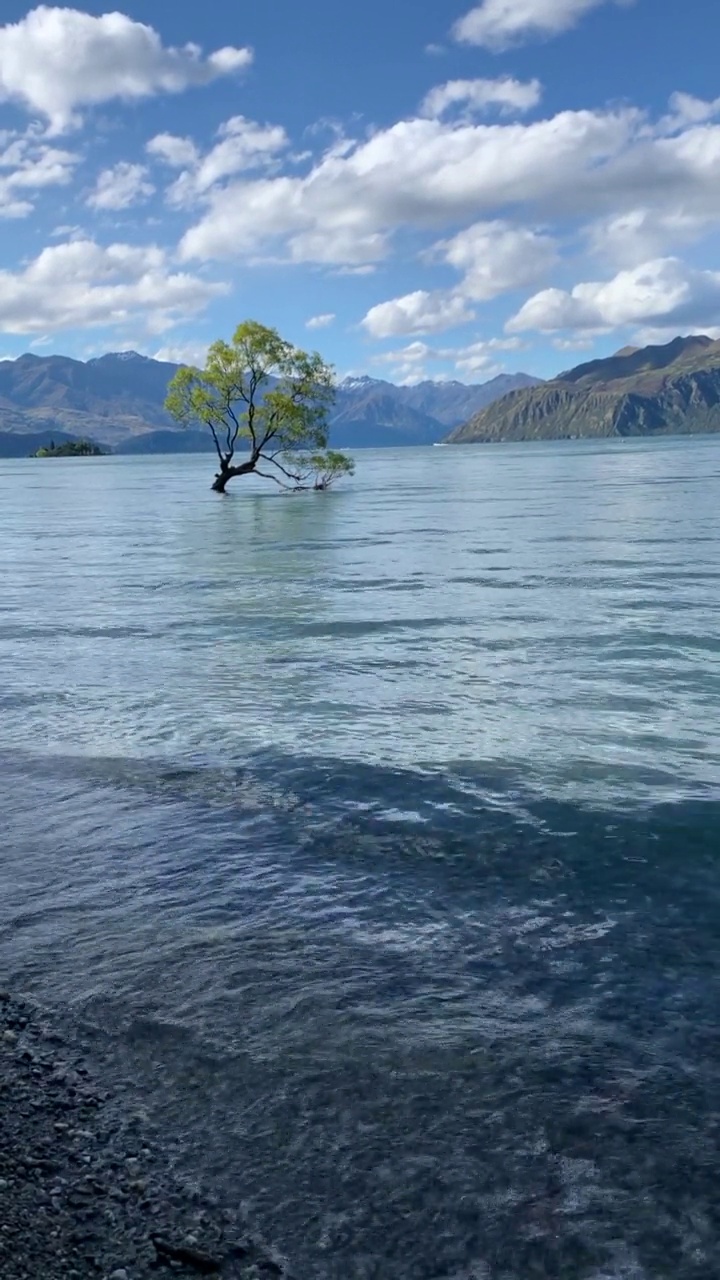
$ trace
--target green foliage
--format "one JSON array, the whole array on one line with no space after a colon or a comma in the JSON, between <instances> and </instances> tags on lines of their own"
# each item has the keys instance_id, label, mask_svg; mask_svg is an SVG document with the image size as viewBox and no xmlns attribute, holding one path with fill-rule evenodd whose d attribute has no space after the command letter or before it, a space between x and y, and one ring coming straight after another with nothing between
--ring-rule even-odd
<instances>
[{"instance_id":1,"label":"green foliage","mask_svg":"<svg viewBox=\"0 0 720 1280\"><path fill-rule=\"evenodd\" d=\"M327 490L340 478L354 474L356 461L343 453L330 449L305 456L297 455L288 459L288 465L298 476L298 488L312 488L319 491Z\"/></svg>"},{"instance_id":2,"label":"green foliage","mask_svg":"<svg viewBox=\"0 0 720 1280\"><path fill-rule=\"evenodd\" d=\"M53 440L48 446L41 446L32 456L36 458L81 457L89 457L104 456L103 451L93 442L85 440L63 442L57 446Z\"/></svg>"},{"instance_id":3,"label":"green foliage","mask_svg":"<svg viewBox=\"0 0 720 1280\"><path fill-rule=\"evenodd\" d=\"M201 424L210 430L221 467L214 486L222 493L229 478L254 472L287 487L298 486L299 476L291 469L286 456L294 450L315 450L323 458L328 442L328 412L335 399L334 372L318 353L307 353L281 338L276 330L248 320L238 327L230 344L221 340L210 346L205 369L181 368L170 383L165 407L176 420L186 426ZM244 460L237 464L234 459L240 447L246 451Z\"/></svg>"}]
</instances>

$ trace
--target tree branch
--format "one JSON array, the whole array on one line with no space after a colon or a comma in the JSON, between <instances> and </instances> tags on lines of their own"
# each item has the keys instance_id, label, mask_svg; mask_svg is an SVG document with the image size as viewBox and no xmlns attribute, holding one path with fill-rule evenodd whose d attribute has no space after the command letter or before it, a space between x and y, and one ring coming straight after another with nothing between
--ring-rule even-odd
<instances>
[{"instance_id":1,"label":"tree branch","mask_svg":"<svg viewBox=\"0 0 720 1280\"><path fill-rule=\"evenodd\" d=\"M215 428L212 422L208 422L213 438L218 456L222 466L224 460L223 456Z\"/></svg>"},{"instance_id":2,"label":"tree branch","mask_svg":"<svg viewBox=\"0 0 720 1280\"><path fill-rule=\"evenodd\" d=\"M254 451L257 450L257 438L254 423L255 412L254 395L254 390L248 403L248 425L250 432Z\"/></svg>"},{"instance_id":3,"label":"tree branch","mask_svg":"<svg viewBox=\"0 0 720 1280\"><path fill-rule=\"evenodd\" d=\"M277 435L281 425L278 411L274 410L269 416L267 422L264 432L263 439L257 447L260 452L265 449L268 443Z\"/></svg>"},{"instance_id":4,"label":"tree branch","mask_svg":"<svg viewBox=\"0 0 720 1280\"><path fill-rule=\"evenodd\" d=\"M234 455L235 447L240 430L240 423L232 408L228 396L227 413L235 428L232 439L230 433L230 425L227 426L227 434L228 452L231 457Z\"/></svg>"},{"instance_id":5,"label":"tree branch","mask_svg":"<svg viewBox=\"0 0 720 1280\"><path fill-rule=\"evenodd\" d=\"M254 468L254 474L260 477L272 480L282 488L286 490L289 488L280 478L271 474L261 472L258 468ZM294 479L296 478L291 476L288 478Z\"/></svg>"},{"instance_id":6,"label":"tree branch","mask_svg":"<svg viewBox=\"0 0 720 1280\"><path fill-rule=\"evenodd\" d=\"M264 460L278 468L282 473L290 479L297 481L300 478L298 474L299 473L291 472L285 468L282 464L277 461L277 455L268 456L263 454Z\"/></svg>"}]
</instances>

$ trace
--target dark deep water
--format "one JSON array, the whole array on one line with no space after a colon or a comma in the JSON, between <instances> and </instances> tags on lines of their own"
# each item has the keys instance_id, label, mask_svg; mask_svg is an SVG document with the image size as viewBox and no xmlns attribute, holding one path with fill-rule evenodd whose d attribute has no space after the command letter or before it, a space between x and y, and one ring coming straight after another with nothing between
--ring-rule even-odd
<instances>
[{"instance_id":1,"label":"dark deep water","mask_svg":"<svg viewBox=\"0 0 720 1280\"><path fill-rule=\"evenodd\" d=\"M287 1255L299 1280L555 1280L710 1280L720 1269L720 438L677 441L428 450L361 455L356 482L332 494L289 499L247 487L224 502L207 492L208 458L0 463L0 983L29 992L96 1037L97 1053L168 1134L177 1163L259 1224Z\"/></svg>"}]
</instances>

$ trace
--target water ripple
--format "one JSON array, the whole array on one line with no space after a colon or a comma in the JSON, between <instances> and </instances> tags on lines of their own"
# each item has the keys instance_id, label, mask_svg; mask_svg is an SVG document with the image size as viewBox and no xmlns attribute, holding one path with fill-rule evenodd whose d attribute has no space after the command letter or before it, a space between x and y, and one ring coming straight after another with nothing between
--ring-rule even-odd
<instances>
[{"instance_id":1,"label":"water ripple","mask_svg":"<svg viewBox=\"0 0 720 1280\"><path fill-rule=\"evenodd\" d=\"M108 459L98 468L9 463L0 475L4 567L0 630L0 963L6 980L53 1004L84 1036L109 1080L125 1083L172 1138L184 1169L253 1217L290 1257L299 1280L448 1280L452 1277L698 1280L720 1273L718 997L720 986L720 628L718 623L720 440L369 453L360 459L356 482L318 501L286 502L251 485L224 503L207 493L206 459Z\"/></svg>"}]
</instances>

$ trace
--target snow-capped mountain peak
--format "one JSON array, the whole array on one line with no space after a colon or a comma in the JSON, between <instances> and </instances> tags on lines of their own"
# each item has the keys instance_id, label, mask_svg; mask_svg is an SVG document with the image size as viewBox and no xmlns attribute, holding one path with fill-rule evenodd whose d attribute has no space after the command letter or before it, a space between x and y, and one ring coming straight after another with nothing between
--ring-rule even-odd
<instances>
[{"instance_id":1,"label":"snow-capped mountain peak","mask_svg":"<svg viewBox=\"0 0 720 1280\"><path fill-rule=\"evenodd\" d=\"M353 376L351 375L343 379L339 384L340 389L349 391L370 390L371 388L383 385L382 380L376 379L366 375Z\"/></svg>"}]
</instances>

